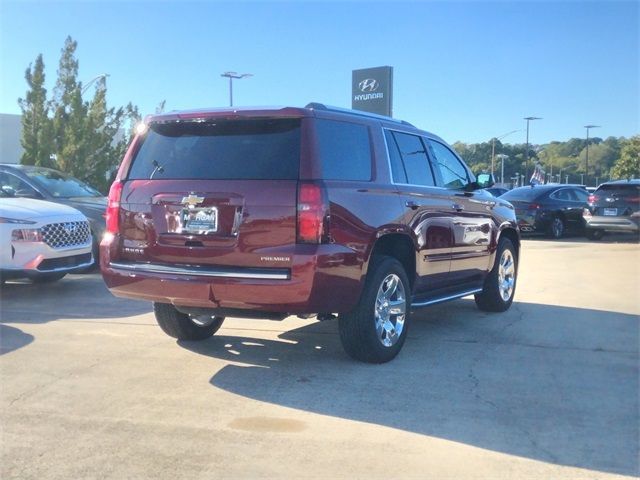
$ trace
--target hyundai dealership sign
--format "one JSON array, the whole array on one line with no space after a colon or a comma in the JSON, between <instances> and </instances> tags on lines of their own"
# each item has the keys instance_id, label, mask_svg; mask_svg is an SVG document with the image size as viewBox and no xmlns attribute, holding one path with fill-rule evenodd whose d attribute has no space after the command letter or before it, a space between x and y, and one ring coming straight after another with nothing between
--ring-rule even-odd
<instances>
[{"instance_id":1,"label":"hyundai dealership sign","mask_svg":"<svg viewBox=\"0 0 640 480\"><path fill-rule=\"evenodd\" d=\"M388 116L392 116L393 67L385 66L380 67L356 70L352 70L352 109L359 110Z\"/></svg>"}]
</instances>

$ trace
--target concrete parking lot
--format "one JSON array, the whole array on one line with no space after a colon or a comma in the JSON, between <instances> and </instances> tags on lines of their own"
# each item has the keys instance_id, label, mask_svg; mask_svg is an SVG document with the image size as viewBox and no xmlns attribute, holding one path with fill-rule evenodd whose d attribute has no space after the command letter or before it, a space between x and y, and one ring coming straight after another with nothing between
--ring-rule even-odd
<instances>
[{"instance_id":1,"label":"concrete parking lot","mask_svg":"<svg viewBox=\"0 0 640 480\"><path fill-rule=\"evenodd\" d=\"M578 238L562 241L524 240L516 302L505 314L485 314L476 309L471 297L423 310L415 314L405 347L397 359L383 366L354 363L341 350L335 322L320 323L292 318L279 322L228 319L215 337L201 343L175 342L157 328L149 304L112 298L97 274L69 276L57 284L36 286L25 282L5 284L1 293L0 417L2 425L0 471L1 478L429 478L606 478L639 476L639 386L640 244L623 237L593 244Z\"/></svg>"}]
</instances>

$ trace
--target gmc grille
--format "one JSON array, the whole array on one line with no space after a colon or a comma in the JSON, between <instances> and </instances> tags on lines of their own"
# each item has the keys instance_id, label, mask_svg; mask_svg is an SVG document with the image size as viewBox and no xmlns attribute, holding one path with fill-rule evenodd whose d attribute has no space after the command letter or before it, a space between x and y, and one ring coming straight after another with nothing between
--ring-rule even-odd
<instances>
[{"instance_id":1,"label":"gmc grille","mask_svg":"<svg viewBox=\"0 0 640 480\"><path fill-rule=\"evenodd\" d=\"M71 222L48 224L41 228L43 239L46 244L55 249L83 245L89 243L91 234L88 221Z\"/></svg>"}]
</instances>

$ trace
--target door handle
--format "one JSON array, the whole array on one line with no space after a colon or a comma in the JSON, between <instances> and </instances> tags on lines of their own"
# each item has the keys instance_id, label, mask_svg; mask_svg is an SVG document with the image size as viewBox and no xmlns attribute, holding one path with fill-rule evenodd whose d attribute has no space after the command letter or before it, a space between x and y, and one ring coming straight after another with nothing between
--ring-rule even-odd
<instances>
[{"instance_id":1,"label":"door handle","mask_svg":"<svg viewBox=\"0 0 640 480\"><path fill-rule=\"evenodd\" d=\"M457 210L455 211L460 212L464 210L464 207L462 205L455 203L452 205L452 209Z\"/></svg>"},{"instance_id":2,"label":"door handle","mask_svg":"<svg viewBox=\"0 0 640 480\"><path fill-rule=\"evenodd\" d=\"M405 206L414 210L416 210L419 206L418 204L413 201L406 201L405 204Z\"/></svg>"}]
</instances>

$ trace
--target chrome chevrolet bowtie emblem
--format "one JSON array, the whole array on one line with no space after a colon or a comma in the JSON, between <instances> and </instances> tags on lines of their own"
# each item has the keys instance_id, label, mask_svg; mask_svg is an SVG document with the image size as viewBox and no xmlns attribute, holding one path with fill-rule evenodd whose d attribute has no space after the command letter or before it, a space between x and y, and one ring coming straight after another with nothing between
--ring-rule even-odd
<instances>
[{"instance_id":1,"label":"chrome chevrolet bowtie emblem","mask_svg":"<svg viewBox=\"0 0 640 480\"><path fill-rule=\"evenodd\" d=\"M190 192L189 196L183 197L181 203L182 203L190 207L193 207L203 202L204 201L204 197L200 197Z\"/></svg>"}]
</instances>

